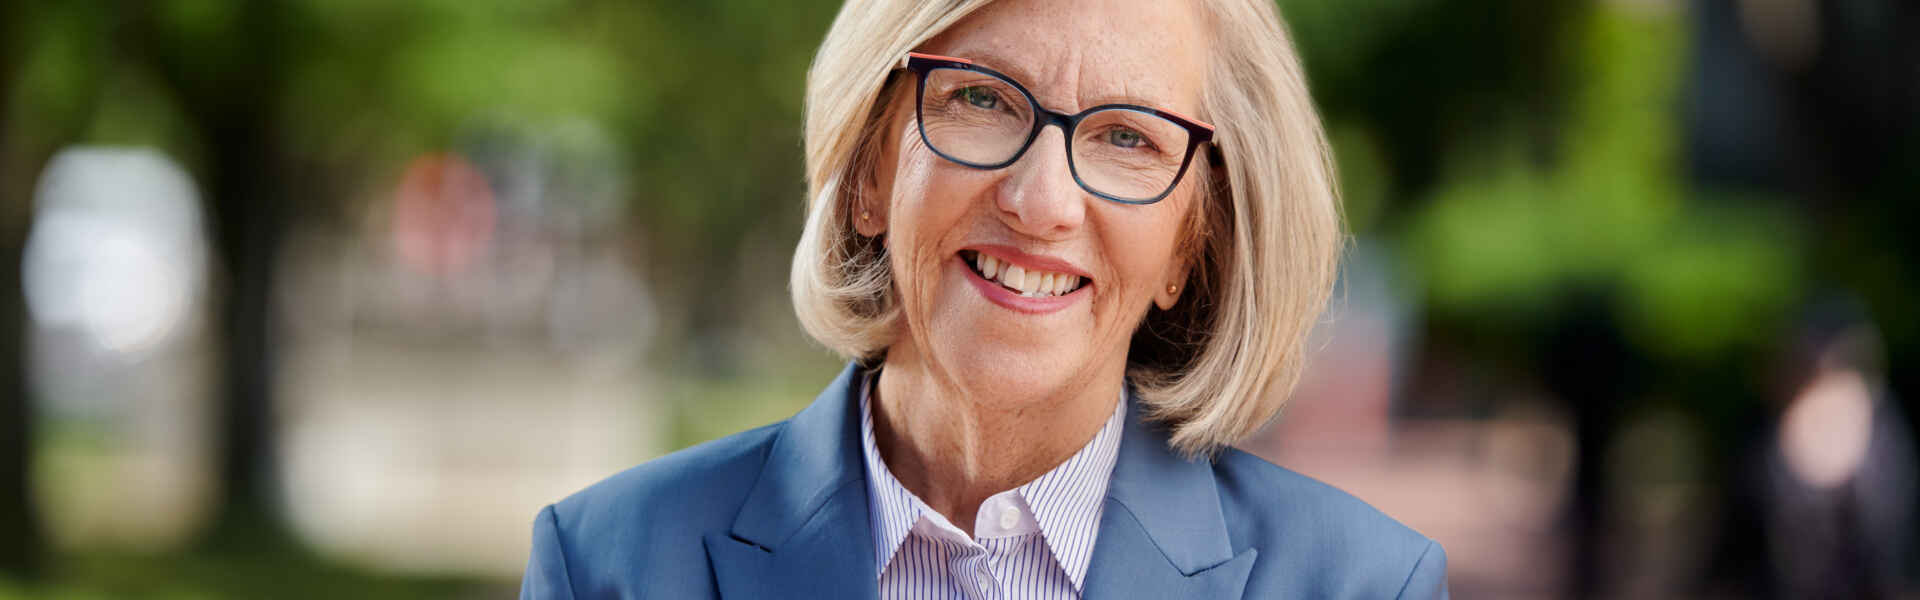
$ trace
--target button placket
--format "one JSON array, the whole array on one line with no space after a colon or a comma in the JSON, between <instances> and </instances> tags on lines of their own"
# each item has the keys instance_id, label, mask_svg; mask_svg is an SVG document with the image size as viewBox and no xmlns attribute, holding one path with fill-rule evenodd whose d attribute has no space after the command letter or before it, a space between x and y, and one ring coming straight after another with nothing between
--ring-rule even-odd
<instances>
[{"instance_id":1,"label":"button placket","mask_svg":"<svg viewBox=\"0 0 1920 600\"><path fill-rule=\"evenodd\" d=\"M951 564L951 572L956 575L962 592L968 598L980 600L990 600L999 597L998 587L992 578L988 564L992 557L991 550L984 547L970 547L966 552Z\"/></svg>"}]
</instances>

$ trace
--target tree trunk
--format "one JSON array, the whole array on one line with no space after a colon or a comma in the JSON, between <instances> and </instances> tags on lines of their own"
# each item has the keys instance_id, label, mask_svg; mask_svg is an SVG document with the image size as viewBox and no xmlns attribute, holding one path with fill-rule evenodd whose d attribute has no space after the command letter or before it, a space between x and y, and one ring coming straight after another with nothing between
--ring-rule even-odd
<instances>
[{"instance_id":1,"label":"tree trunk","mask_svg":"<svg viewBox=\"0 0 1920 600\"><path fill-rule=\"evenodd\" d=\"M25 309L20 267L30 205L30 174L18 173L17 149L10 145L8 115L13 82L19 71L18 41L26 9L10 2L7 9L0 9L0 575L30 579L38 574L44 546L31 493L31 453L33 413L25 378Z\"/></svg>"},{"instance_id":2,"label":"tree trunk","mask_svg":"<svg viewBox=\"0 0 1920 600\"><path fill-rule=\"evenodd\" d=\"M33 412L24 374L25 311L20 269L25 227L26 202L22 202L26 186L15 184L7 167L0 164L0 181L9 181L2 192L5 216L0 216L0 575L31 578L37 575L43 553L43 543L31 491L31 451Z\"/></svg>"},{"instance_id":3,"label":"tree trunk","mask_svg":"<svg viewBox=\"0 0 1920 600\"><path fill-rule=\"evenodd\" d=\"M1605 472L1606 448L1617 432L1618 422L1640 385L1636 375L1644 368L1620 334L1619 327L1601 294L1589 292L1573 303L1573 308L1546 332L1539 356L1545 386L1571 410L1574 421L1575 457L1567 525L1571 547L1566 557L1566 598L1597 598L1613 587L1606 577L1615 570L1606 563L1604 525L1608 519L1606 501L1611 495L1611 484Z\"/></svg>"},{"instance_id":4,"label":"tree trunk","mask_svg":"<svg viewBox=\"0 0 1920 600\"><path fill-rule=\"evenodd\" d=\"M272 279L283 227L282 201L273 193L279 170L261 118L255 117L228 127L215 127L213 160L207 190L217 261L226 278L222 304L218 309L222 347L220 399L222 407L220 429L225 439L219 467L223 488L220 515L214 541L220 544L250 546L255 542L272 542L285 533L272 503L276 449L272 375L277 354L272 332Z\"/></svg>"},{"instance_id":5,"label":"tree trunk","mask_svg":"<svg viewBox=\"0 0 1920 600\"><path fill-rule=\"evenodd\" d=\"M219 489L212 529L201 541L208 549L241 552L288 543L290 536L274 502L275 438L273 383L276 349L273 333L272 280L284 227L286 196L297 186L285 180L285 155L278 143L277 108L284 81L282 7L276 2L244 2L235 23L222 35L188 40L171 37L150 13L135 22L131 45L122 59L150 63L179 101L189 124L207 149L200 174L217 274L218 379Z\"/></svg>"}]
</instances>

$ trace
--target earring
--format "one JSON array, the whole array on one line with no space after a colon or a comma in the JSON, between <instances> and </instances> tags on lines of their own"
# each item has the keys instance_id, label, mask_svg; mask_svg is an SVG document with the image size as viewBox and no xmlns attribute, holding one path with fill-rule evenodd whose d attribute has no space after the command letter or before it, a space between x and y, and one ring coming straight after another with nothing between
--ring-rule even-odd
<instances>
[{"instance_id":1,"label":"earring","mask_svg":"<svg viewBox=\"0 0 1920 600\"><path fill-rule=\"evenodd\" d=\"M860 217L863 222L870 221L870 211L863 209Z\"/></svg>"},{"instance_id":2,"label":"earring","mask_svg":"<svg viewBox=\"0 0 1920 600\"><path fill-rule=\"evenodd\" d=\"M1173 295L1177 293L1178 285L1169 285L1167 288L1167 295Z\"/></svg>"}]
</instances>

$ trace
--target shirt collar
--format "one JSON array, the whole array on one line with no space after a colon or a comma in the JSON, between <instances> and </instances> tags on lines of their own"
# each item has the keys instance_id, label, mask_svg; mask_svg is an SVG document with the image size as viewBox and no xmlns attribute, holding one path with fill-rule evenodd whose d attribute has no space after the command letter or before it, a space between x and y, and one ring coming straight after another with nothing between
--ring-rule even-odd
<instances>
[{"instance_id":1,"label":"shirt collar","mask_svg":"<svg viewBox=\"0 0 1920 600\"><path fill-rule=\"evenodd\" d=\"M1108 485L1116 463L1125 420L1127 398L1123 388L1122 397L1104 425L1087 444L1061 464L1014 490L1030 509L1050 550L1077 590L1083 590L1105 502ZM860 396L861 429L875 554L876 578L884 573L892 558L923 517L943 523L947 522L894 478L879 453L872 424L871 395L875 369L862 377Z\"/></svg>"},{"instance_id":2,"label":"shirt collar","mask_svg":"<svg viewBox=\"0 0 1920 600\"><path fill-rule=\"evenodd\" d=\"M1032 481L1016 488L1022 498L1028 503L1049 547L1078 590L1083 588L1104 507L1108 484L1116 463L1124 425L1126 398L1124 393L1106 423L1090 442L1063 463Z\"/></svg>"}]
</instances>

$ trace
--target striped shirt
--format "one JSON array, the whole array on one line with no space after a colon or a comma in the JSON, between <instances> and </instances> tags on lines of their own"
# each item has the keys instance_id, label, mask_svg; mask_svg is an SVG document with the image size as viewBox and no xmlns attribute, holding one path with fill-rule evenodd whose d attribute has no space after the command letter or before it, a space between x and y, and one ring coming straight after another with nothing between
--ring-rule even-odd
<instances>
[{"instance_id":1,"label":"striped shirt","mask_svg":"<svg viewBox=\"0 0 1920 600\"><path fill-rule=\"evenodd\" d=\"M899 483L889 471L876 446L870 399L872 376L868 376L861 393L862 433L879 594L881 600L945 598L990 599L1078 599L1082 592L1123 427L1124 399L1090 442L1063 463L1033 481L989 497L979 506L973 536L969 536Z\"/></svg>"}]
</instances>

